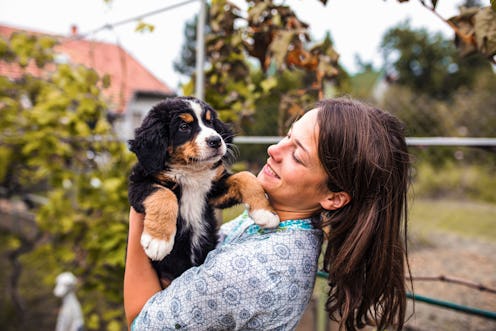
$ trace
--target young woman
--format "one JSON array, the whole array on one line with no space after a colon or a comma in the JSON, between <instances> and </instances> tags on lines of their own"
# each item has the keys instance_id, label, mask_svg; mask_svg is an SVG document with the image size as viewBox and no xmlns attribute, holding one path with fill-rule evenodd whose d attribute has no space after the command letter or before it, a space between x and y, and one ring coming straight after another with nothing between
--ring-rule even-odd
<instances>
[{"instance_id":1,"label":"young woman","mask_svg":"<svg viewBox=\"0 0 496 331\"><path fill-rule=\"evenodd\" d=\"M406 208L409 158L401 123L390 114L350 99L341 98L322 101L296 121L286 137L276 145L268 147L268 160L258 177L282 222L276 230L263 230L254 225L246 213L221 227L221 231L225 236L217 248L208 255L204 265L189 269L162 291L157 277L139 243L143 216L131 210L128 248L124 284L124 302L127 320L133 330L178 329L207 330L291 330L295 328L312 294L323 235L325 247L323 267L329 274L329 296L326 306L330 318L338 321L345 330L355 330L366 325L373 325L380 330L391 327L401 330L405 316L406 302L405 279L406 251Z\"/></svg>"}]
</instances>

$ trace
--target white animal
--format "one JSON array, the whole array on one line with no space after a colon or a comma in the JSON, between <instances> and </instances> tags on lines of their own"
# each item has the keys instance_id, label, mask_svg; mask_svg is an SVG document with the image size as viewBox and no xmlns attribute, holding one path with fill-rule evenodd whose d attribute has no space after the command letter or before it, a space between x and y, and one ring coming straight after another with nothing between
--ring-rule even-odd
<instances>
[{"instance_id":1,"label":"white animal","mask_svg":"<svg viewBox=\"0 0 496 331\"><path fill-rule=\"evenodd\" d=\"M62 305L58 315L56 327L56 331L82 331L84 328L84 320L80 304L76 296L75 292L77 281L76 277L71 272L64 272L57 276L56 281L56 285L54 289L54 295L58 297L62 298Z\"/></svg>"}]
</instances>

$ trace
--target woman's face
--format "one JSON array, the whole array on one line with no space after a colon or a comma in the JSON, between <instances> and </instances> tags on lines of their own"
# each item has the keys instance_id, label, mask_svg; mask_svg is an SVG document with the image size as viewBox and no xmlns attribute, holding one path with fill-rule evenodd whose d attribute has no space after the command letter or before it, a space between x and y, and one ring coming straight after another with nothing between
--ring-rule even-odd
<instances>
[{"instance_id":1,"label":"woman's face","mask_svg":"<svg viewBox=\"0 0 496 331\"><path fill-rule=\"evenodd\" d=\"M266 164L258 175L258 179L268 195L272 205L277 211L288 211L312 215L321 209L320 201L325 198L328 191L326 185L327 176L318 157L318 131L317 116L319 109L313 109L302 116L299 120L294 123L287 136L277 144L268 148L269 157Z\"/></svg>"}]
</instances>

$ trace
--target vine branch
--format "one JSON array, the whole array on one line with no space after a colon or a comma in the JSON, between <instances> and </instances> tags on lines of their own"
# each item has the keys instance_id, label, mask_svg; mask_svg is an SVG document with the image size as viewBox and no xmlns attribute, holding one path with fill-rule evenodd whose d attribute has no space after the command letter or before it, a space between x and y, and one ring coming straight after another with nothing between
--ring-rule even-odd
<instances>
[{"instance_id":1,"label":"vine branch","mask_svg":"<svg viewBox=\"0 0 496 331\"><path fill-rule=\"evenodd\" d=\"M419 1L423 7L429 10L436 16L450 26L458 37L463 40L464 43L469 44L476 45L475 39L474 39L473 35L468 35L464 33L452 22L448 20L447 20L439 14L436 10L434 6L429 6L424 2L426 1L419 0Z\"/></svg>"},{"instance_id":2,"label":"vine branch","mask_svg":"<svg viewBox=\"0 0 496 331\"><path fill-rule=\"evenodd\" d=\"M441 275L437 276L420 276L406 277L407 280L412 281L440 281L449 283L453 283L465 286L476 289L480 291L488 292L496 295L496 289L490 288L480 283L475 282L468 280L463 279L456 277Z\"/></svg>"}]
</instances>

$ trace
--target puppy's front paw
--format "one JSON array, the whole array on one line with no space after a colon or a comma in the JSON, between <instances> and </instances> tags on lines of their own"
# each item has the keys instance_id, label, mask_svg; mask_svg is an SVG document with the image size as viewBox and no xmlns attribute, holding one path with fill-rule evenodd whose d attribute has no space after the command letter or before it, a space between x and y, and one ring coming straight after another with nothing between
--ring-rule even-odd
<instances>
[{"instance_id":1,"label":"puppy's front paw","mask_svg":"<svg viewBox=\"0 0 496 331\"><path fill-rule=\"evenodd\" d=\"M155 261L161 260L171 252L173 247L174 241L173 239L169 241L152 237L152 236L145 232L143 232L140 242L149 258Z\"/></svg>"},{"instance_id":2,"label":"puppy's front paw","mask_svg":"<svg viewBox=\"0 0 496 331\"><path fill-rule=\"evenodd\" d=\"M274 228L278 226L280 222L278 215L270 211L262 209L258 209L250 212L249 213L250 216L256 224L264 228Z\"/></svg>"}]
</instances>

